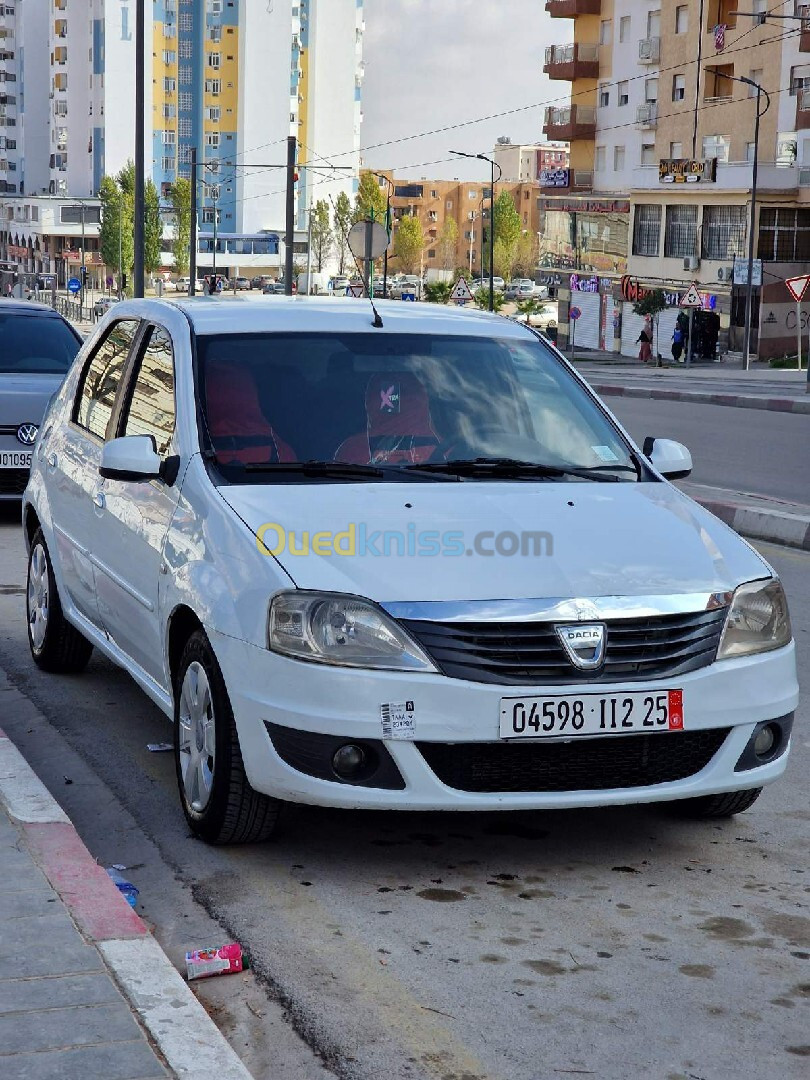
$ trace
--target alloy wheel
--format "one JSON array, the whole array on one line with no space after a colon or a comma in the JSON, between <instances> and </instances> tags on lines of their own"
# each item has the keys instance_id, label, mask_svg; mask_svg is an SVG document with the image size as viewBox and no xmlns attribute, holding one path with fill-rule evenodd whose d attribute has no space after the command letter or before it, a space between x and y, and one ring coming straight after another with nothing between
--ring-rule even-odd
<instances>
[{"instance_id":1,"label":"alloy wheel","mask_svg":"<svg viewBox=\"0 0 810 1080\"><path fill-rule=\"evenodd\" d=\"M203 812L210 801L214 780L216 745L215 720L210 684L204 666L197 661L193 661L185 671L180 694L178 744L180 771L185 799L191 809L197 813Z\"/></svg>"}]
</instances>

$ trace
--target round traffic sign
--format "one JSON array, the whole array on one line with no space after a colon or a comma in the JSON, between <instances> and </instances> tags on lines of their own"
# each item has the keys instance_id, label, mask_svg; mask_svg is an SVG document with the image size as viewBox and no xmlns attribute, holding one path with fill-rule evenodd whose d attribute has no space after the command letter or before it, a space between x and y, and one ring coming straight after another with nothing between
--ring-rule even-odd
<instances>
[{"instance_id":1,"label":"round traffic sign","mask_svg":"<svg viewBox=\"0 0 810 1080\"><path fill-rule=\"evenodd\" d=\"M581 316L582 312L580 308L575 306L571 306L569 310L569 318L574 321L578 320Z\"/></svg>"},{"instance_id":2,"label":"round traffic sign","mask_svg":"<svg viewBox=\"0 0 810 1080\"><path fill-rule=\"evenodd\" d=\"M365 260L367 253L372 260L377 258L385 252L389 244L388 232L380 223L364 220L356 223L349 232L347 238L348 245L355 258ZM368 240L368 252L366 246Z\"/></svg>"},{"instance_id":3,"label":"round traffic sign","mask_svg":"<svg viewBox=\"0 0 810 1080\"><path fill-rule=\"evenodd\" d=\"M77 278L71 278L67 284L67 288L70 293L76 295L81 289L81 281Z\"/></svg>"}]
</instances>

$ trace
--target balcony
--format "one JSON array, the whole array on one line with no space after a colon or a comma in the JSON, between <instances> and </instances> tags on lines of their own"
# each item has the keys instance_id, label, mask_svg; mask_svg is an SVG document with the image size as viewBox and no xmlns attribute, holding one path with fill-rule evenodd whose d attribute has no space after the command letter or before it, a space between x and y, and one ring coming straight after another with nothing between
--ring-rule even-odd
<instances>
[{"instance_id":1,"label":"balcony","mask_svg":"<svg viewBox=\"0 0 810 1080\"><path fill-rule=\"evenodd\" d=\"M545 9L552 18L575 18L581 15L599 15L601 11L601 0L546 0Z\"/></svg>"},{"instance_id":2,"label":"balcony","mask_svg":"<svg viewBox=\"0 0 810 1080\"><path fill-rule=\"evenodd\" d=\"M677 194L680 199L700 198L709 194L734 191L744 194L750 192L753 180L753 167L751 162L717 162L716 183L677 184ZM782 166L760 161L758 169L758 189L763 192L792 192L798 189L799 178L798 166ZM666 190L666 185L660 183L659 165L641 165L633 170L631 186L633 190L654 191ZM669 186L669 192L673 194L673 186ZM808 120L810 123L810 111L808 111Z\"/></svg>"},{"instance_id":3,"label":"balcony","mask_svg":"<svg viewBox=\"0 0 810 1080\"><path fill-rule=\"evenodd\" d=\"M579 139L594 139L596 131L596 110L592 107L577 105L563 108L549 107L545 110L544 124L542 130L549 141L560 141L569 142Z\"/></svg>"},{"instance_id":4,"label":"balcony","mask_svg":"<svg viewBox=\"0 0 810 1080\"><path fill-rule=\"evenodd\" d=\"M656 37L653 37L639 40L639 64L655 64L659 63L660 57L660 38Z\"/></svg>"},{"instance_id":5,"label":"balcony","mask_svg":"<svg viewBox=\"0 0 810 1080\"><path fill-rule=\"evenodd\" d=\"M656 129L658 112L657 107L657 102L647 102L636 107L636 125L643 130Z\"/></svg>"},{"instance_id":6,"label":"balcony","mask_svg":"<svg viewBox=\"0 0 810 1080\"><path fill-rule=\"evenodd\" d=\"M551 46L546 48L543 70L551 79L569 81L581 78L597 79L599 72L599 45L583 43L563 46Z\"/></svg>"},{"instance_id":7,"label":"balcony","mask_svg":"<svg viewBox=\"0 0 810 1080\"><path fill-rule=\"evenodd\" d=\"M810 90L806 89L800 89L796 96L797 101L796 108L796 127L797 131L810 129Z\"/></svg>"}]
</instances>

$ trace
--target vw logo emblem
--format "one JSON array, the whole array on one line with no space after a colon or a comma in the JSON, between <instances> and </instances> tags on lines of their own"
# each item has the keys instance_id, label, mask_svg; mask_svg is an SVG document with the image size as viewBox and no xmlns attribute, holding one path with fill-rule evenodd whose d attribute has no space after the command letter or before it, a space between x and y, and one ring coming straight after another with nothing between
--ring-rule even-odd
<instances>
[{"instance_id":1,"label":"vw logo emblem","mask_svg":"<svg viewBox=\"0 0 810 1080\"><path fill-rule=\"evenodd\" d=\"M36 440L38 432L38 426L31 423L21 424L17 431L17 438L20 443L27 446L32 446Z\"/></svg>"}]
</instances>

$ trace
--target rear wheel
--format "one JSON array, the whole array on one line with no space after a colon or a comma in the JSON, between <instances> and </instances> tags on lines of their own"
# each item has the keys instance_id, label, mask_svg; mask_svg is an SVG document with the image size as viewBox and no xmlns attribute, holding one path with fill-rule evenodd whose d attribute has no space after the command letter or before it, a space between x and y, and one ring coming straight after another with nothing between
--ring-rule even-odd
<instances>
[{"instance_id":1,"label":"rear wheel","mask_svg":"<svg viewBox=\"0 0 810 1080\"><path fill-rule=\"evenodd\" d=\"M59 597L47 547L42 532L39 528L32 539L29 555L26 594L28 640L32 658L41 669L53 673L79 673L84 670L92 654L93 646L79 631L65 620Z\"/></svg>"},{"instance_id":2,"label":"rear wheel","mask_svg":"<svg viewBox=\"0 0 810 1080\"><path fill-rule=\"evenodd\" d=\"M268 839L277 828L283 804L278 800L255 791L250 785L245 772L233 713L220 669L208 639L202 631L196 631L190 637L183 651L175 684L175 762L181 801L187 821L195 834L210 844L230 844L254 842Z\"/></svg>"},{"instance_id":3,"label":"rear wheel","mask_svg":"<svg viewBox=\"0 0 810 1080\"><path fill-rule=\"evenodd\" d=\"M698 797L690 799L681 800L668 804L673 812L681 816L699 819L716 819L729 817L747 810L757 800L763 788L756 788Z\"/></svg>"}]
</instances>

